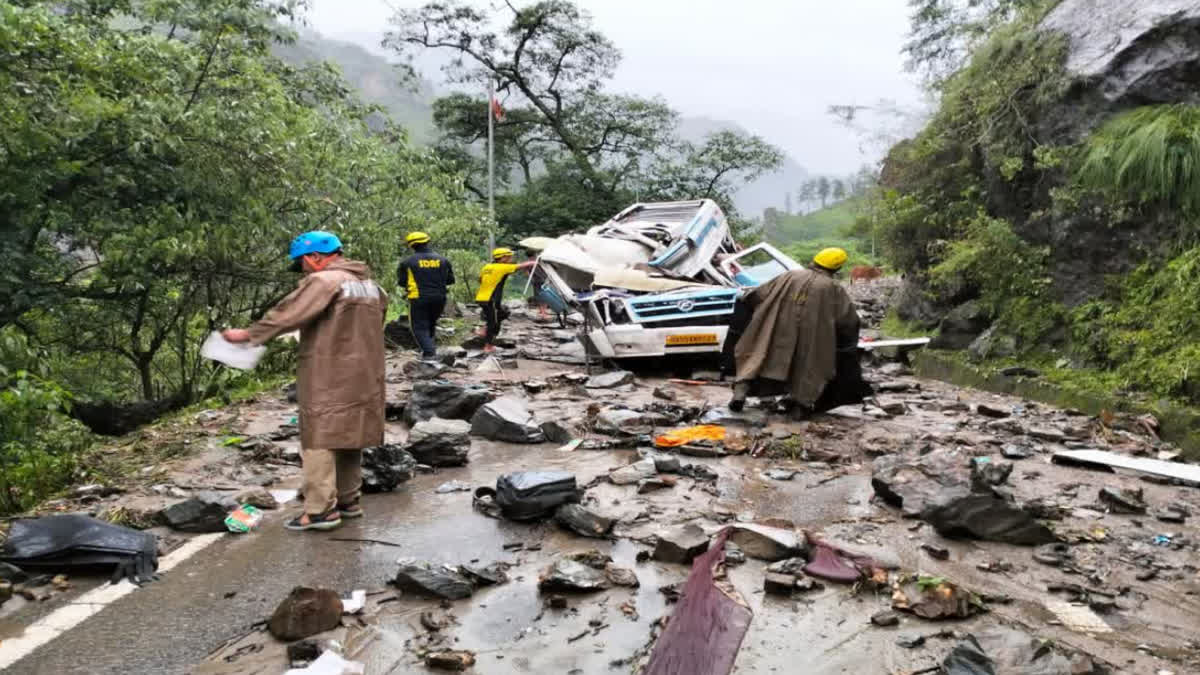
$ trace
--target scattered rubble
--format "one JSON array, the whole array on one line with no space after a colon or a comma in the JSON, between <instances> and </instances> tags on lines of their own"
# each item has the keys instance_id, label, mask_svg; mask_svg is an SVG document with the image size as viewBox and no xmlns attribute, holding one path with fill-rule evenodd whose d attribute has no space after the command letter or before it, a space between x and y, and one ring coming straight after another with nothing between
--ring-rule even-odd
<instances>
[{"instance_id":1,"label":"scattered rubble","mask_svg":"<svg viewBox=\"0 0 1200 675\"><path fill-rule=\"evenodd\" d=\"M418 423L411 428L405 449L417 462L436 467L461 466L467 464L472 425L466 421L443 419L435 417Z\"/></svg>"},{"instance_id":2,"label":"scattered rubble","mask_svg":"<svg viewBox=\"0 0 1200 675\"><path fill-rule=\"evenodd\" d=\"M709 538L697 524L687 524L681 527L660 534L651 558L660 561L670 563L689 564L698 556L704 553L709 547Z\"/></svg>"},{"instance_id":3,"label":"scattered rubble","mask_svg":"<svg viewBox=\"0 0 1200 675\"><path fill-rule=\"evenodd\" d=\"M1099 670L1090 657L1080 654L1070 657L1062 652L1054 642L1035 638L1021 631L1003 626L995 626L978 633L962 637L942 662L942 671L948 675L979 675L983 673L1035 673L1039 675L1097 675L1108 670Z\"/></svg>"},{"instance_id":4,"label":"scattered rubble","mask_svg":"<svg viewBox=\"0 0 1200 675\"><path fill-rule=\"evenodd\" d=\"M538 423L521 400L509 396L491 401L481 406L475 413L471 420L471 433L492 440L520 443L540 443L547 440Z\"/></svg>"},{"instance_id":5,"label":"scattered rubble","mask_svg":"<svg viewBox=\"0 0 1200 675\"><path fill-rule=\"evenodd\" d=\"M568 443L578 438L583 434L567 421L550 420L541 424L540 428L547 441L562 444Z\"/></svg>"},{"instance_id":6,"label":"scattered rubble","mask_svg":"<svg viewBox=\"0 0 1200 675\"><path fill-rule=\"evenodd\" d=\"M750 557L767 561L777 561L793 557L803 549L803 536L798 537L794 529L766 524L735 524L730 527L729 541L735 543Z\"/></svg>"},{"instance_id":7,"label":"scattered rubble","mask_svg":"<svg viewBox=\"0 0 1200 675\"><path fill-rule=\"evenodd\" d=\"M1053 542L1057 539L1053 532L1029 513L1010 502L992 495L972 494L949 499L928 508L921 513L921 518L932 525L942 536L950 538L971 538L1020 545L1036 545Z\"/></svg>"},{"instance_id":8,"label":"scattered rubble","mask_svg":"<svg viewBox=\"0 0 1200 675\"><path fill-rule=\"evenodd\" d=\"M558 508L555 514L555 519L561 526L582 536L596 538L605 538L609 535L614 523L613 519L607 518L599 515L578 504L564 504Z\"/></svg>"},{"instance_id":9,"label":"scattered rubble","mask_svg":"<svg viewBox=\"0 0 1200 675\"><path fill-rule=\"evenodd\" d=\"M1123 489L1104 487L1099 492L1099 498L1111 512L1119 514L1145 514L1148 508L1144 500L1144 490Z\"/></svg>"},{"instance_id":10,"label":"scattered rubble","mask_svg":"<svg viewBox=\"0 0 1200 675\"><path fill-rule=\"evenodd\" d=\"M896 612L886 610L877 613L871 616L870 620L873 625L880 627L891 627L899 625L900 621L900 617Z\"/></svg>"},{"instance_id":11,"label":"scattered rubble","mask_svg":"<svg viewBox=\"0 0 1200 675\"><path fill-rule=\"evenodd\" d=\"M634 373L627 371L620 370L605 373L593 376L587 380L584 386L590 389L609 389L632 383L635 378Z\"/></svg>"},{"instance_id":12,"label":"scattered rubble","mask_svg":"<svg viewBox=\"0 0 1200 675\"><path fill-rule=\"evenodd\" d=\"M183 532L202 533L226 532L226 528L224 522L229 513L238 507L238 503L229 496L216 492L201 492L190 498L173 504L163 510L161 514L163 519L170 528Z\"/></svg>"},{"instance_id":13,"label":"scattered rubble","mask_svg":"<svg viewBox=\"0 0 1200 675\"><path fill-rule=\"evenodd\" d=\"M398 561L399 569L393 582L399 589L424 595L454 600L470 597L474 593L475 587L467 577L458 569L449 565L439 565L410 558L402 558Z\"/></svg>"},{"instance_id":14,"label":"scattered rubble","mask_svg":"<svg viewBox=\"0 0 1200 675\"><path fill-rule=\"evenodd\" d=\"M414 381L411 397L404 409L404 421L412 427L418 422L436 417L443 419L469 420L482 405L494 399L493 395L485 385L462 385L443 380Z\"/></svg>"},{"instance_id":15,"label":"scattered rubble","mask_svg":"<svg viewBox=\"0 0 1200 675\"><path fill-rule=\"evenodd\" d=\"M637 494L645 494L659 490L673 488L676 484L677 479L672 476L659 475L659 476L645 479L638 481Z\"/></svg>"},{"instance_id":16,"label":"scattered rubble","mask_svg":"<svg viewBox=\"0 0 1200 675\"><path fill-rule=\"evenodd\" d=\"M456 671L464 671L474 666L476 662L475 653L465 650L454 650L450 651L441 651L428 653L425 657L425 666L434 669Z\"/></svg>"},{"instance_id":17,"label":"scattered rubble","mask_svg":"<svg viewBox=\"0 0 1200 675\"><path fill-rule=\"evenodd\" d=\"M905 517L918 517L932 525L941 535L952 538L972 538L1026 545L1035 545L1056 541L1053 533L1035 519L1034 515L1019 505L993 493L991 488L1005 482L1012 470L1012 465L975 461L968 467L965 457L956 451L936 450L920 457L886 456L875 460L871 485L884 502L900 507Z\"/></svg>"},{"instance_id":18,"label":"scattered rubble","mask_svg":"<svg viewBox=\"0 0 1200 675\"><path fill-rule=\"evenodd\" d=\"M561 556L539 574L538 587L540 591L550 593L573 592L591 592L608 589L614 586L625 586L636 587L638 583L636 576L632 571L614 566L610 557L594 549Z\"/></svg>"},{"instance_id":19,"label":"scattered rubble","mask_svg":"<svg viewBox=\"0 0 1200 675\"><path fill-rule=\"evenodd\" d=\"M923 577L903 577L897 580L893 586L892 601L893 609L910 613L922 618L936 620L956 618L967 618L984 610L983 604L977 597L954 584L939 577Z\"/></svg>"},{"instance_id":20,"label":"scattered rubble","mask_svg":"<svg viewBox=\"0 0 1200 675\"><path fill-rule=\"evenodd\" d=\"M374 493L394 490L399 484L412 479L417 469L418 462L399 445L389 444L363 450L362 458L363 492Z\"/></svg>"},{"instance_id":21,"label":"scattered rubble","mask_svg":"<svg viewBox=\"0 0 1200 675\"><path fill-rule=\"evenodd\" d=\"M237 494L232 500L238 504L243 504L253 506L260 509L273 510L279 508L279 503L269 490L260 487L243 491Z\"/></svg>"},{"instance_id":22,"label":"scattered rubble","mask_svg":"<svg viewBox=\"0 0 1200 675\"><path fill-rule=\"evenodd\" d=\"M306 587L295 587L276 609L267 623L268 630L275 638L288 642L305 638L331 629L339 625L343 611L342 601L337 592L327 589L317 589Z\"/></svg>"},{"instance_id":23,"label":"scattered rubble","mask_svg":"<svg viewBox=\"0 0 1200 675\"><path fill-rule=\"evenodd\" d=\"M654 477L657 473L656 462L652 459L644 459L611 471L608 476L609 481L616 485L630 485Z\"/></svg>"},{"instance_id":24,"label":"scattered rubble","mask_svg":"<svg viewBox=\"0 0 1200 675\"><path fill-rule=\"evenodd\" d=\"M439 377L447 370L447 366L440 362L434 362L422 360L413 360L405 363L402 370L405 375L415 380L425 380Z\"/></svg>"}]
</instances>

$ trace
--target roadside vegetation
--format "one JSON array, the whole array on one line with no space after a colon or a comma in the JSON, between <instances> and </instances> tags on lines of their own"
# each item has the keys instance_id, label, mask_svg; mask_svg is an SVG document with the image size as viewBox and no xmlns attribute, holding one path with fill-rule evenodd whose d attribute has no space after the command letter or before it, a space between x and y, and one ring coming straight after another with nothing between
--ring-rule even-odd
<instances>
[{"instance_id":1,"label":"roadside vegetation","mask_svg":"<svg viewBox=\"0 0 1200 675\"><path fill-rule=\"evenodd\" d=\"M1200 404L1200 345L1197 341L1200 301L1200 239L1196 228L1200 173L1200 107L1184 104L1148 105L1087 118L1079 105L1067 101L1070 80L1064 67L1067 45L1060 35L1034 30L1057 1L993 0L972 4L972 13L938 12L943 2L914 2L913 40L908 53L939 99L939 107L920 134L894 146L882 166L879 187L872 193L878 207L868 226L888 263L917 283L937 313L896 317L930 329L944 311L968 300L980 300L994 319L996 331L1016 339L1017 350L1003 357L1049 366L1057 379ZM1087 129L1081 136L1063 132L1071 124Z\"/></svg>"},{"instance_id":2,"label":"roadside vegetation","mask_svg":"<svg viewBox=\"0 0 1200 675\"><path fill-rule=\"evenodd\" d=\"M695 143L681 140L678 114L661 101L613 94L605 90L620 53L571 2L548 0L519 9L445 11L444 2L399 12L390 43L398 53L421 48L424 21L437 33L474 36L457 46L450 80L477 83L478 96L454 94L434 102L435 128L412 124L429 113L399 86L400 75L355 47L338 47L293 30L303 0L22 0L0 4L0 41L8 58L0 65L0 212L8 255L0 280L0 514L20 511L69 485L131 467L91 450L106 441L88 428L120 432L176 412L275 386L294 369L294 347L278 344L253 374L217 367L197 354L207 332L253 321L295 286L284 253L295 234L316 228L336 232L351 255L368 263L393 299L393 315L404 309L394 273L408 230L426 230L456 267L455 300L471 302L488 241L556 233L601 221L634 200L711 197L732 211L730 195L742 183L778 166L782 153L761 139L723 130ZM505 113L497 122L499 185L496 222L489 220L481 175L484 75L496 81Z\"/></svg>"}]
</instances>

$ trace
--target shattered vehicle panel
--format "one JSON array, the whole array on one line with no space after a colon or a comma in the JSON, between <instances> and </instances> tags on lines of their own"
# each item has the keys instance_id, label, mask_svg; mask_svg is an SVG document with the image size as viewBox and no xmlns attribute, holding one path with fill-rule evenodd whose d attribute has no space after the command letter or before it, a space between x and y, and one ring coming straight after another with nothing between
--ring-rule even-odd
<instances>
[{"instance_id":1,"label":"shattered vehicle panel","mask_svg":"<svg viewBox=\"0 0 1200 675\"><path fill-rule=\"evenodd\" d=\"M766 242L742 250L732 238L726 218L717 203L707 199L694 201L635 204L585 234L565 235L553 240L528 240L522 244L542 249L539 261L551 291L578 309L585 317L586 343L597 355L610 358L645 357L720 352L736 302L745 288L754 287L800 265Z\"/></svg>"}]
</instances>

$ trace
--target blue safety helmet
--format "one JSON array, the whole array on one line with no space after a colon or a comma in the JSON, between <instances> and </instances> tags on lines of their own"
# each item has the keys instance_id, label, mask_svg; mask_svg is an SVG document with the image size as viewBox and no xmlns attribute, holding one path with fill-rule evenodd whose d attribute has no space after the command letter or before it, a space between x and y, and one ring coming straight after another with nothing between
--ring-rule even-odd
<instances>
[{"instance_id":1,"label":"blue safety helmet","mask_svg":"<svg viewBox=\"0 0 1200 675\"><path fill-rule=\"evenodd\" d=\"M291 243L289 251L289 259L294 260L311 253L319 253L328 254L342 249L342 244L336 235L321 231L312 231L300 235Z\"/></svg>"}]
</instances>

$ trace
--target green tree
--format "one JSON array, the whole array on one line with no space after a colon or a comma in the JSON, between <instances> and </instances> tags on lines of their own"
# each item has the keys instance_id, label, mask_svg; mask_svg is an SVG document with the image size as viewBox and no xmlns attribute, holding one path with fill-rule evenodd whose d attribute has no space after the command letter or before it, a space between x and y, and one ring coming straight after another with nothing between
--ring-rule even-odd
<instances>
[{"instance_id":1,"label":"green tree","mask_svg":"<svg viewBox=\"0 0 1200 675\"><path fill-rule=\"evenodd\" d=\"M342 79L328 66L288 67L269 52L275 41L288 38L276 21L291 16L296 4L237 0L164 0L136 3L82 1L0 4L0 42L10 57L0 64L0 133L7 141L0 165L0 217L13 242L9 265L0 274L0 327L15 326L48 350L47 358L58 366L52 376L69 390L85 398L175 398L183 402L211 392L231 375L199 359L198 346L205 331L258 315L295 284L283 259L288 241L302 230L328 229L344 237L350 253L371 263L389 286L402 232L408 227L459 232L482 228L478 210L459 207L460 181L433 156L410 148L397 128L372 132L365 121L375 111L351 98Z\"/></svg>"},{"instance_id":2,"label":"green tree","mask_svg":"<svg viewBox=\"0 0 1200 675\"><path fill-rule=\"evenodd\" d=\"M482 10L457 1L432 3L398 11L385 43L406 58L421 50L441 50L453 56L443 71L448 82L468 85L480 95L455 94L435 103L435 119L442 136L438 149L466 172L468 188L477 195L484 194L486 122L488 82L494 83L505 108L505 116L495 124L497 183L511 193L498 200L498 218L509 233L562 231L579 223L596 224L595 213L604 213L600 221L633 200L714 197L733 215L731 192L739 185L781 165L782 153L759 138L724 131L712 134L698 144L683 142L678 133L679 115L661 100L608 93L604 89L621 57L615 45L591 26L591 17L567 0L544 0L520 9L508 3L493 10ZM545 176L552 166L559 176Z\"/></svg>"},{"instance_id":3,"label":"green tree","mask_svg":"<svg viewBox=\"0 0 1200 675\"><path fill-rule=\"evenodd\" d=\"M831 197L835 202L843 200L847 194L845 182L841 178L836 178L831 181Z\"/></svg>"},{"instance_id":4,"label":"green tree","mask_svg":"<svg viewBox=\"0 0 1200 675\"><path fill-rule=\"evenodd\" d=\"M816 194L820 201L821 207L824 208L827 204L828 198L830 197L832 186L830 179L826 176L822 176L817 179L816 186Z\"/></svg>"},{"instance_id":5,"label":"green tree","mask_svg":"<svg viewBox=\"0 0 1200 675\"><path fill-rule=\"evenodd\" d=\"M1009 22L1025 10L1034 9L1050 10L1059 0L909 0L910 12L910 32L904 50L909 59L907 64L910 70L921 73L932 84L937 85L964 66L970 54L994 29Z\"/></svg>"}]
</instances>

